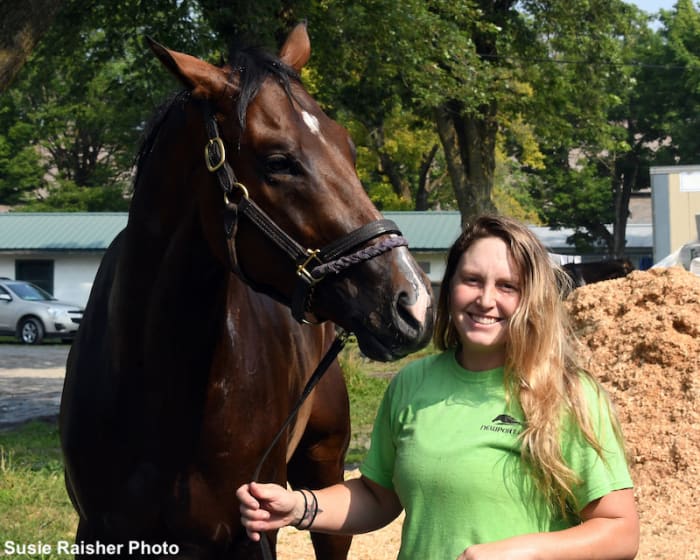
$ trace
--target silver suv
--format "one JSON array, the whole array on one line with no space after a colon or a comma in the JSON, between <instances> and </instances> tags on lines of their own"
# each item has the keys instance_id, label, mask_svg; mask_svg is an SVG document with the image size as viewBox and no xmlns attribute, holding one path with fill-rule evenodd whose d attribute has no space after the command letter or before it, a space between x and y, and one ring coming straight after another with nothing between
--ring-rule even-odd
<instances>
[{"instance_id":1,"label":"silver suv","mask_svg":"<svg viewBox=\"0 0 700 560\"><path fill-rule=\"evenodd\" d=\"M72 339L77 331L83 315L83 307L76 305L59 301L46 291L28 282L8 279L3 277L0 281L0 334L16 336L23 344L39 344L45 338L60 338L64 340Z\"/></svg>"}]
</instances>

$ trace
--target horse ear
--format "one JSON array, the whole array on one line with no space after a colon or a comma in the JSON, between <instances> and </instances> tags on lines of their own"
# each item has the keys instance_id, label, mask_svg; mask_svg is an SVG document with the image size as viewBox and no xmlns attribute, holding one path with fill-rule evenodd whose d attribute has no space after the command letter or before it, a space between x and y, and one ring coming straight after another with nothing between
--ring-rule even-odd
<instances>
[{"instance_id":1,"label":"horse ear","mask_svg":"<svg viewBox=\"0 0 700 560\"><path fill-rule=\"evenodd\" d=\"M147 43L156 56L161 62L185 87L189 89L196 98L213 100L223 96L225 92L231 94L233 85L228 81L226 73L221 69L193 56L168 49L151 38L146 36Z\"/></svg>"},{"instance_id":2,"label":"horse ear","mask_svg":"<svg viewBox=\"0 0 700 560\"><path fill-rule=\"evenodd\" d=\"M279 56L280 60L293 68L298 72L303 68L310 58L311 52L310 40L308 35L306 21L296 25L287 38L280 50Z\"/></svg>"}]
</instances>

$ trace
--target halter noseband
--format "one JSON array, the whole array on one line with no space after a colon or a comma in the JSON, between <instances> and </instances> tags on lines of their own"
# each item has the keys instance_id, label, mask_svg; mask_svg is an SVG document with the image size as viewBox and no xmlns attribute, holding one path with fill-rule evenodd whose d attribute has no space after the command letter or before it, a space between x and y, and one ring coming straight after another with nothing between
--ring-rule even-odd
<instances>
[{"instance_id":1,"label":"halter noseband","mask_svg":"<svg viewBox=\"0 0 700 560\"><path fill-rule=\"evenodd\" d=\"M330 273L338 273L353 265L366 261L397 247L409 245L397 225L391 220L377 220L364 225L320 249L304 248L285 232L250 198L246 187L237 181L233 170L226 159L224 143L219 135L218 126L213 113L209 107L205 112L205 124L208 140L204 150L207 169L216 175L224 194L225 203L224 224L232 269L251 287L261 289L250 279L246 277L238 263L236 248L236 235L239 216L243 216L291 259L295 266L297 279L292 294L291 302L287 302L295 319L301 323L309 323L305 316L309 310L315 286ZM374 245L358 249L370 241L384 235L391 236ZM278 294L270 294L278 300L285 300Z\"/></svg>"}]
</instances>

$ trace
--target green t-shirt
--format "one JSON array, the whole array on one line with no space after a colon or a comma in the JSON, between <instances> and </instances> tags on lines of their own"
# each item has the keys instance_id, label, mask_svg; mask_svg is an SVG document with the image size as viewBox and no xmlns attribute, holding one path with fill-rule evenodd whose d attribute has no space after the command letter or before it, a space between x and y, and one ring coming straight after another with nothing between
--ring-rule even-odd
<instances>
[{"instance_id":1,"label":"green t-shirt","mask_svg":"<svg viewBox=\"0 0 700 560\"><path fill-rule=\"evenodd\" d=\"M411 363L393 379L383 398L374 427L369 453L361 467L362 474L377 483L396 492L406 512L399 559L441 560L454 559L470 545L499 540L519 534L554 531L570 526L572 522L553 515L534 490L530 477L522 468L519 435L523 428L523 411L517 404L506 405L502 368L481 372L467 372L456 361L453 350ZM565 438L563 451L567 464L585 481L574 491L581 507L614 490L633 487L624 454L614 435L606 407L600 405L597 391L591 383L585 383L593 423L605 451L607 467L580 434Z\"/></svg>"}]
</instances>

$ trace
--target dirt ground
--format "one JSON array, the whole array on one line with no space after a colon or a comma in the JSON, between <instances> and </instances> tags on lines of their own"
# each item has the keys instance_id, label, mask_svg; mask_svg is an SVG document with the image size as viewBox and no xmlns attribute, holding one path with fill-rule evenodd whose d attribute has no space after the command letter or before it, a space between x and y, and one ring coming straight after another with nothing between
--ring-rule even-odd
<instances>
[{"instance_id":1,"label":"dirt ground","mask_svg":"<svg viewBox=\"0 0 700 560\"><path fill-rule=\"evenodd\" d=\"M578 289L569 297L568 304L587 359L587 366L602 382L609 391L618 409L631 458L631 469L641 521L641 542L638 560L699 560L700 554L700 378L700 278L678 267L634 272L626 278L588 285ZM401 523L400 519L380 532L355 537L349 558L353 560L382 560L396 558L399 544ZM281 534L278 557L282 560L313 559L308 534L289 529Z\"/></svg>"},{"instance_id":2,"label":"dirt ground","mask_svg":"<svg viewBox=\"0 0 700 560\"><path fill-rule=\"evenodd\" d=\"M65 372L65 363L70 346L62 344L45 344L29 347L18 344L2 343L0 347L0 431L29 420L54 417L58 414Z\"/></svg>"}]
</instances>

